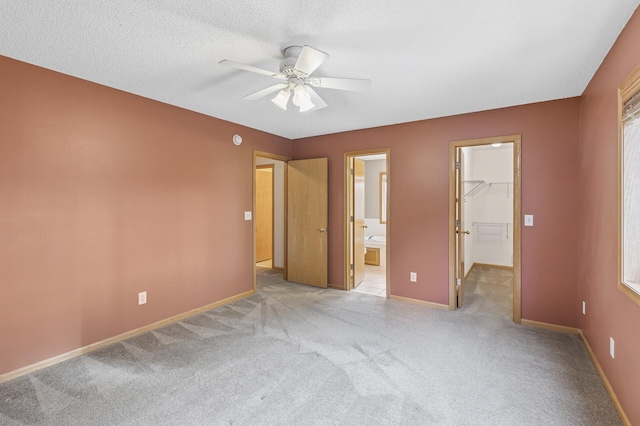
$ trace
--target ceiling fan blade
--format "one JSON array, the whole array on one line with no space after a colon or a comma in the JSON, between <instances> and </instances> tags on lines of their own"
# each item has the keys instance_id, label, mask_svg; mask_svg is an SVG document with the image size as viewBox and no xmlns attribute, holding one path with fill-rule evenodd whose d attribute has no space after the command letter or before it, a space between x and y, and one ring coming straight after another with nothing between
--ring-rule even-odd
<instances>
[{"instance_id":1,"label":"ceiling fan blade","mask_svg":"<svg viewBox=\"0 0 640 426\"><path fill-rule=\"evenodd\" d=\"M269 87L245 96L241 99L248 100L256 100L275 92L283 89L288 87L288 83L281 83Z\"/></svg>"},{"instance_id":2,"label":"ceiling fan blade","mask_svg":"<svg viewBox=\"0 0 640 426\"><path fill-rule=\"evenodd\" d=\"M321 109L327 107L327 105L325 101L319 96L315 90L308 86L304 87L309 94L311 99L311 101L315 106L312 110L316 110Z\"/></svg>"},{"instance_id":3,"label":"ceiling fan blade","mask_svg":"<svg viewBox=\"0 0 640 426\"><path fill-rule=\"evenodd\" d=\"M252 66L228 60L221 60L219 64L243 70L261 74L280 79L287 79L284 75Z\"/></svg>"},{"instance_id":4,"label":"ceiling fan blade","mask_svg":"<svg viewBox=\"0 0 640 426\"><path fill-rule=\"evenodd\" d=\"M356 91L367 91L371 85L371 80L365 79L340 78L324 77L315 77L308 80L310 85L316 87L341 90Z\"/></svg>"},{"instance_id":5,"label":"ceiling fan blade","mask_svg":"<svg viewBox=\"0 0 640 426\"><path fill-rule=\"evenodd\" d=\"M314 48L304 45L294 67L294 69L306 75L310 75L314 71L329 57L329 55Z\"/></svg>"}]
</instances>

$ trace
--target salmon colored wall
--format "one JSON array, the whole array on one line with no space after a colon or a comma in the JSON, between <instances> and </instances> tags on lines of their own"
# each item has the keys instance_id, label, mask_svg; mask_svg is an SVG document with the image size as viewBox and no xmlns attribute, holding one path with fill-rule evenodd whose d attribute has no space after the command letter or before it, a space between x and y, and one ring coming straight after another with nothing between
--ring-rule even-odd
<instances>
[{"instance_id":1,"label":"salmon colored wall","mask_svg":"<svg viewBox=\"0 0 640 426\"><path fill-rule=\"evenodd\" d=\"M298 159L325 156L329 158L330 211L329 216L329 282L342 287L343 281L344 152L390 147L390 252L391 294L448 305L448 235L449 145L451 141L515 134L522 134L522 213L535 215L535 227L522 229L522 318L568 326L577 326L576 278L577 262L575 243L577 236L577 187L579 183L576 156L579 140L579 98L516 107L297 140L294 144L294 158ZM418 283L409 283L409 272L418 272Z\"/></svg>"},{"instance_id":2,"label":"salmon colored wall","mask_svg":"<svg viewBox=\"0 0 640 426\"><path fill-rule=\"evenodd\" d=\"M0 274L0 375L7 372L222 299L252 290L252 222L244 221L243 212L252 209L252 153L254 149L291 156L291 141L5 58L0 56ZM148 291L148 304L137 306L137 292ZM238 147L230 141L234 132L243 135L244 143Z\"/></svg>"},{"instance_id":3,"label":"salmon colored wall","mask_svg":"<svg viewBox=\"0 0 640 426\"><path fill-rule=\"evenodd\" d=\"M579 315L579 324L632 424L640 424L640 405L638 401L640 392L640 306L617 289L617 134L617 88L640 63L640 11L636 11L583 94L581 101L581 138L579 174L581 185L581 223L577 249L580 256L578 303L586 301L586 316ZM611 359L609 352L609 340L611 336L615 341L615 359Z\"/></svg>"},{"instance_id":4,"label":"salmon colored wall","mask_svg":"<svg viewBox=\"0 0 640 426\"><path fill-rule=\"evenodd\" d=\"M8 59L0 58L0 215L0 375L16 369L168 317L251 290L251 223L243 221L242 212L251 209L252 149L299 158L329 157L330 202L329 281L342 286L343 266L343 152L391 147L390 188L391 278L393 294L447 305L448 243L448 151L449 141L512 134L522 134L523 214L535 214L535 228L522 228L522 318L581 328L587 338L632 423L640 423L640 406L634 403L640 390L639 337L640 307L616 289L617 217L617 121L616 88L640 61L640 14L636 12L581 98L570 99L291 141ZM148 291L149 304L137 307L137 292ZM608 356L609 337L616 339L616 360ZM245 137L240 148L230 142L234 132ZM409 271L418 272L418 283L408 283ZM587 301L587 316L579 315L581 300Z\"/></svg>"}]
</instances>

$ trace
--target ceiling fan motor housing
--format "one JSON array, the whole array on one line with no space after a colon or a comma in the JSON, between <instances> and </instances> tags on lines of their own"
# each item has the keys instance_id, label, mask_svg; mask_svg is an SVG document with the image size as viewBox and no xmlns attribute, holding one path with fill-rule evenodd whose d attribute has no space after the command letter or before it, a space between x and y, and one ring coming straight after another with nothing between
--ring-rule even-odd
<instances>
[{"instance_id":1,"label":"ceiling fan motor housing","mask_svg":"<svg viewBox=\"0 0 640 426\"><path fill-rule=\"evenodd\" d=\"M290 46L285 48L283 53L285 57L280 63L280 73L288 77L300 77L299 73L295 72L294 68L302 50L302 46Z\"/></svg>"}]
</instances>

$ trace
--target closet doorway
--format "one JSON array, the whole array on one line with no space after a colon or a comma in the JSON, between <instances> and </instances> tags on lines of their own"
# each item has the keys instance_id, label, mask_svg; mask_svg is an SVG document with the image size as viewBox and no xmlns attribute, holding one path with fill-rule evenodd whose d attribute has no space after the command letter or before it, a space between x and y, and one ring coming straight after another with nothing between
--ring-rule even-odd
<instances>
[{"instance_id":1,"label":"closet doorway","mask_svg":"<svg viewBox=\"0 0 640 426\"><path fill-rule=\"evenodd\" d=\"M254 152L253 170L254 188L253 194L254 250L254 291L256 287L256 272L270 270L274 273L282 273L284 280L287 276L286 271L287 248L286 243L287 229L286 200L287 162L290 158L264 152Z\"/></svg>"},{"instance_id":2,"label":"closet doorway","mask_svg":"<svg viewBox=\"0 0 640 426\"><path fill-rule=\"evenodd\" d=\"M256 263L261 266L271 268L275 266L274 259L274 208L276 207L274 201L274 174L275 164L266 164L256 165L255 175L256 197L255 213L256 245Z\"/></svg>"},{"instance_id":3,"label":"closet doorway","mask_svg":"<svg viewBox=\"0 0 640 426\"><path fill-rule=\"evenodd\" d=\"M486 311L511 317L514 322L519 323L521 319L521 272L520 235L521 229L520 134L498 137L451 142L450 149L449 284L449 306L451 310L464 307L468 311Z\"/></svg>"},{"instance_id":4,"label":"closet doorway","mask_svg":"<svg viewBox=\"0 0 640 426\"><path fill-rule=\"evenodd\" d=\"M389 219L389 149L351 152L345 154L345 274L345 289L387 298L390 294L389 271Z\"/></svg>"}]
</instances>

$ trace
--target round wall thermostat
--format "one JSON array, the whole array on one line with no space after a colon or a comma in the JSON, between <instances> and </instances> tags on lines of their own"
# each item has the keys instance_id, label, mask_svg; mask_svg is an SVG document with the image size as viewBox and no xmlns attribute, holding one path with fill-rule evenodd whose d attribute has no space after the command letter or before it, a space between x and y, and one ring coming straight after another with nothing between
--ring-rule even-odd
<instances>
[{"instance_id":1,"label":"round wall thermostat","mask_svg":"<svg viewBox=\"0 0 640 426\"><path fill-rule=\"evenodd\" d=\"M242 137L240 135L236 134L233 137L233 143L238 146L242 143Z\"/></svg>"}]
</instances>

